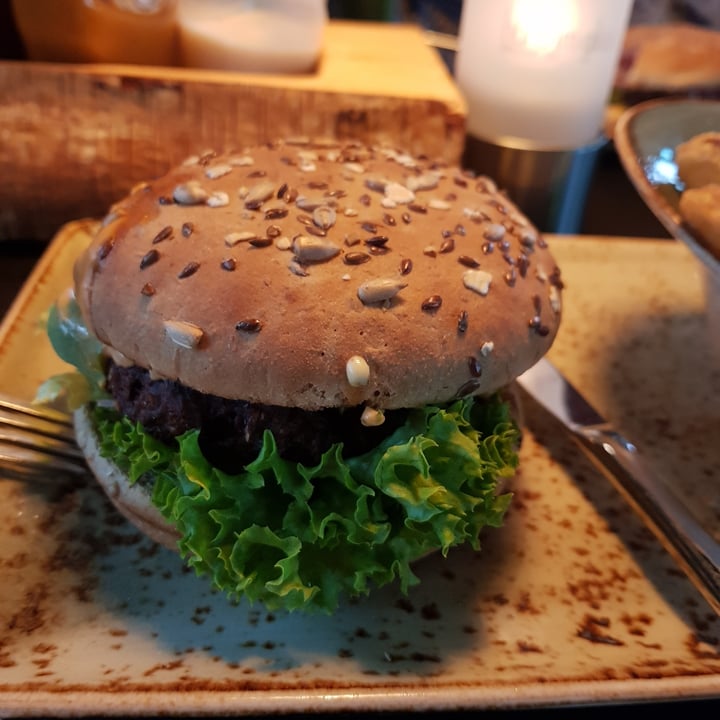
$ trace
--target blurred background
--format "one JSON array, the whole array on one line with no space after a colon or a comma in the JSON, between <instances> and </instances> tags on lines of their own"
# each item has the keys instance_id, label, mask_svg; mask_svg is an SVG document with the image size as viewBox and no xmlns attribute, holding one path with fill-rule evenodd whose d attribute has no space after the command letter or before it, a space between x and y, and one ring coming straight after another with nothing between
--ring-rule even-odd
<instances>
[{"instance_id":1,"label":"blurred background","mask_svg":"<svg viewBox=\"0 0 720 720\"><path fill-rule=\"evenodd\" d=\"M623 215L622 234L638 236L667 237L666 231L638 197L621 168L611 142L597 154L587 195L576 230L586 234L609 235L617 234L619 226L616 220L618 203L622 202ZM417 25L427 32L428 43L435 48L452 75L456 54L452 46L457 37L463 4L460 0L326 0L327 17L331 19ZM630 25L656 25L677 22L689 23L704 28L720 28L720 3L716 0L635 0L630 19ZM29 54L23 42L13 10L13 2L26 10L40 6L58 8L63 4L56 0L54 5L46 0L0 0L0 60L27 60ZM155 0L143 0L135 4L151 6ZM81 0L90 4L107 2L110 0ZM31 16L36 11L29 10Z\"/></svg>"}]
</instances>

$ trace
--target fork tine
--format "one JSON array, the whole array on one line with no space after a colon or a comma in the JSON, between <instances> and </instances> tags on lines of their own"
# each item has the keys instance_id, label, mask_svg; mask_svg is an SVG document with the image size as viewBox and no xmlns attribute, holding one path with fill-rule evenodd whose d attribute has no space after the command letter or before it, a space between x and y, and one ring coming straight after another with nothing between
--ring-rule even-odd
<instances>
[{"instance_id":1,"label":"fork tine","mask_svg":"<svg viewBox=\"0 0 720 720\"><path fill-rule=\"evenodd\" d=\"M70 444L75 444L75 437L72 425L64 422L57 422L42 415L30 416L7 410L4 406L0 406L0 427L11 428L19 432L24 432L48 438L61 439Z\"/></svg>"},{"instance_id":2,"label":"fork tine","mask_svg":"<svg viewBox=\"0 0 720 720\"><path fill-rule=\"evenodd\" d=\"M0 408L25 416L44 419L72 428L72 420L69 414L60 411L52 408L35 406L2 393L0 393Z\"/></svg>"},{"instance_id":3,"label":"fork tine","mask_svg":"<svg viewBox=\"0 0 720 720\"><path fill-rule=\"evenodd\" d=\"M0 393L0 467L14 476L26 477L43 475L50 477L59 474L83 475L88 471L83 454L76 443L71 417L67 414L53 409L37 407Z\"/></svg>"},{"instance_id":4,"label":"fork tine","mask_svg":"<svg viewBox=\"0 0 720 720\"><path fill-rule=\"evenodd\" d=\"M7 473L10 477L31 478L45 477L49 480L58 475L70 475L76 477L80 477L89 473L86 464L80 462L52 456L48 454L25 448L14 446L7 449L0 443L0 472Z\"/></svg>"},{"instance_id":5,"label":"fork tine","mask_svg":"<svg viewBox=\"0 0 720 720\"><path fill-rule=\"evenodd\" d=\"M74 441L70 441L65 438L49 436L42 433L35 434L32 430L15 428L11 426L5 427L0 419L0 444L22 447L39 451L73 460L81 459L84 457L81 451Z\"/></svg>"}]
</instances>

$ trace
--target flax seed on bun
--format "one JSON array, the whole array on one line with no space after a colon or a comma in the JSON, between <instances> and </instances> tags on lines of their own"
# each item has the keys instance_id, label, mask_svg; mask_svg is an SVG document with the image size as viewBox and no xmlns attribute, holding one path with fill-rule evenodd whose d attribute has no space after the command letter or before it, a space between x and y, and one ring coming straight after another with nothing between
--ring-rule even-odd
<instances>
[{"instance_id":1,"label":"flax seed on bun","mask_svg":"<svg viewBox=\"0 0 720 720\"><path fill-rule=\"evenodd\" d=\"M76 294L86 322L118 365L135 365L148 369L153 377L170 379L201 392L231 399L310 410L365 405L375 409L405 408L446 401L467 394L488 395L504 387L547 352L557 332L561 315L559 271L543 237L490 179L397 151L348 143L290 141L220 154L208 153L190 159L157 180L141 185L113 207L76 272Z\"/></svg>"}]
</instances>

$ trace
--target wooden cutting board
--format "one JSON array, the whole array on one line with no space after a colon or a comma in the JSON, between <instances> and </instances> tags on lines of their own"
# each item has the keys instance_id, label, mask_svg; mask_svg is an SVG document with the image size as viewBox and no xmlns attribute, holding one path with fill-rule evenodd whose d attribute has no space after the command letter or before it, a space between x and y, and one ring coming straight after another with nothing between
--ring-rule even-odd
<instances>
[{"instance_id":1,"label":"wooden cutting board","mask_svg":"<svg viewBox=\"0 0 720 720\"><path fill-rule=\"evenodd\" d=\"M135 183L158 175L190 154L209 149L223 149L267 141L280 136L313 136L360 139L367 142L386 141L410 151L460 163L465 136L466 104L441 59L416 26L368 22L330 21L326 31L323 55L316 72L304 75L273 75L122 65L82 65L8 61L0 62L0 239L49 239L61 224L75 218L100 215Z\"/></svg>"}]
</instances>

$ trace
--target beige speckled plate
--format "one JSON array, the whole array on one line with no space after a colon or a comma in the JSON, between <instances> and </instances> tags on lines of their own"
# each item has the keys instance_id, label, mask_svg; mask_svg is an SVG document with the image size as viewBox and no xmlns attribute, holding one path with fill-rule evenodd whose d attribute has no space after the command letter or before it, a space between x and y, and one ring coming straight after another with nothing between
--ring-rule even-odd
<instances>
[{"instance_id":1,"label":"beige speckled plate","mask_svg":"<svg viewBox=\"0 0 720 720\"><path fill-rule=\"evenodd\" d=\"M405 599L392 587L346 607L331 618L273 614L243 605L233 607L183 568L177 557L142 538L116 514L93 485L32 487L4 478L0 487L0 716L31 714L219 714L522 707L720 696L720 622L646 529L551 419L528 403L521 472L511 484L516 496L504 528L486 533L482 552L454 551L447 560L432 555L416 565L422 583ZM559 237L550 239L567 284L564 323L551 356L597 407L640 445L651 468L678 487L708 528L717 529L720 516L720 376L705 339L707 319L697 260L683 244L666 241ZM41 315L69 281L72 258L85 240L82 223L67 227L51 245L0 330L0 389L30 398L41 378L59 369L40 327Z\"/></svg>"}]
</instances>

